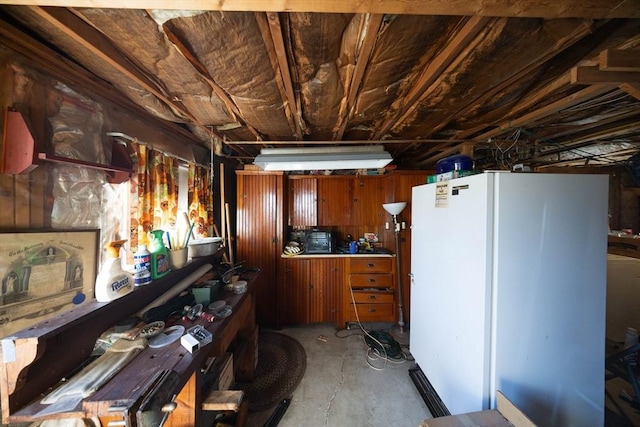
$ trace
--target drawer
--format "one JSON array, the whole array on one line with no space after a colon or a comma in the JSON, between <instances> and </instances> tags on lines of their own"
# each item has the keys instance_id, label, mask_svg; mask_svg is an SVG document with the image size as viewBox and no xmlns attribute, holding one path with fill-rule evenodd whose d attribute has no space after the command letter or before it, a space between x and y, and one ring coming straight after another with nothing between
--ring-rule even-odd
<instances>
[{"instance_id":1,"label":"drawer","mask_svg":"<svg viewBox=\"0 0 640 427\"><path fill-rule=\"evenodd\" d=\"M353 296L356 303L378 304L383 303L393 303L393 292L374 292L354 291Z\"/></svg>"},{"instance_id":2,"label":"drawer","mask_svg":"<svg viewBox=\"0 0 640 427\"><path fill-rule=\"evenodd\" d=\"M392 264L393 258L389 257L352 257L350 260L350 272L353 273L392 273Z\"/></svg>"},{"instance_id":3,"label":"drawer","mask_svg":"<svg viewBox=\"0 0 640 427\"><path fill-rule=\"evenodd\" d=\"M357 308L357 313L360 321L394 321L394 306L390 303L386 303L382 304L356 304ZM350 306L350 315L352 320L356 320L356 316L353 303Z\"/></svg>"},{"instance_id":4,"label":"drawer","mask_svg":"<svg viewBox=\"0 0 640 427\"><path fill-rule=\"evenodd\" d=\"M386 274L350 274L350 283L351 287L356 288L365 288L369 287L382 288L393 288L393 278L392 274L388 273Z\"/></svg>"}]
</instances>

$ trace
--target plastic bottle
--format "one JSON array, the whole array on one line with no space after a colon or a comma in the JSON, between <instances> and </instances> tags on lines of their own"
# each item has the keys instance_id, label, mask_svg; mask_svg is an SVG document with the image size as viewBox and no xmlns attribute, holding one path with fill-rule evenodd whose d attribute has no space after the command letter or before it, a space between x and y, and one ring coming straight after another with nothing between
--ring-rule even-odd
<instances>
[{"instance_id":1,"label":"plastic bottle","mask_svg":"<svg viewBox=\"0 0 640 427\"><path fill-rule=\"evenodd\" d=\"M159 229L151 231L152 237L150 244L149 250L151 254L151 276L153 280L163 277L170 271L167 249L164 245L163 239L164 231Z\"/></svg>"},{"instance_id":2,"label":"plastic bottle","mask_svg":"<svg viewBox=\"0 0 640 427\"><path fill-rule=\"evenodd\" d=\"M145 244L139 244L136 252L134 255L134 286L141 286L149 284L152 280L151 267L151 254L148 250Z\"/></svg>"},{"instance_id":3,"label":"plastic bottle","mask_svg":"<svg viewBox=\"0 0 640 427\"><path fill-rule=\"evenodd\" d=\"M129 273L123 270L121 264L120 249L127 240L120 240L111 242L105 246L108 252L108 258L98 275L96 279L95 288L95 298L100 302L107 302L112 301L128 294L134 289L134 283L133 276Z\"/></svg>"}]
</instances>

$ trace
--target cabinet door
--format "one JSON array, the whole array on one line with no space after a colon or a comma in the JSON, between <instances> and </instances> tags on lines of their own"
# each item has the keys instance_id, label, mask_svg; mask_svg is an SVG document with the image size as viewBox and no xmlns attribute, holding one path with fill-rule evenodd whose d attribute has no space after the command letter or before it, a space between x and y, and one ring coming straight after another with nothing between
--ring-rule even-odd
<instances>
[{"instance_id":1,"label":"cabinet door","mask_svg":"<svg viewBox=\"0 0 640 427\"><path fill-rule=\"evenodd\" d=\"M317 179L313 178L306 178L302 179L288 179L289 189L289 214L288 225L292 227L314 227L318 225L318 196Z\"/></svg>"},{"instance_id":2,"label":"cabinet door","mask_svg":"<svg viewBox=\"0 0 640 427\"><path fill-rule=\"evenodd\" d=\"M309 308L310 306L308 321L312 323L317 322L328 322L337 323L340 313L343 295L342 294L344 279L344 258L317 258L313 260L310 271L310 295Z\"/></svg>"},{"instance_id":3,"label":"cabinet door","mask_svg":"<svg viewBox=\"0 0 640 427\"><path fill-rule=\"evenodd\" d=\"M326 178L318 178L318 226L338 226L351 225L352 207L352 189L353 179L341 177L330 177Z\"/></svg>"},{"instance_id":4,"label":"cabinet door","mask_svg":"<svg viewBox=\"0 0 640 427\"><path fill-rule=\"evenodd\" d=\"M249 174L237 172L237 215L236 238L237 260L243 260L245 266L260 268L261 273L256 280L256 315L259 324L273 325L276 321L275 313L276 301L276 283L277 262L282 251L284 198L283 175L276 173Z\"/></svg>"},{"instance_id":5,"label":"cabinet door","mask_svg":"<svg viewBox=\"0 0 640 427\"><path fill-rule=\"evenodd\" d=\"M385 223L384 216L385 212L382 205L385 201L386 192L385 183L388 181L380 177L368 177L364 176L354 178L353 183L353 209L351 225L360 226L373 226Z\"/></svg>"},{"instance_id":6,"label":"cabinet door","mask_svg":"<svg viewBox=\"0 0 640 427\"><path fill-rule=\"evenodd\" d=\"M310 269L310 259L295 259L291 258L282 260L283 270L282 278L278 286L278 324L282 325L307 323L309 307Z\"/></svg>"}]
</instances>

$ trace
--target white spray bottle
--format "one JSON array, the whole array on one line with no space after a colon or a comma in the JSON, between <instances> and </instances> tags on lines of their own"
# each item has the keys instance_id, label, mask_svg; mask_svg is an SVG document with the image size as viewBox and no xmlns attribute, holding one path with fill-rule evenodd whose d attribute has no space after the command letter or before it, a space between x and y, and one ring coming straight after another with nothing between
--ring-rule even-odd
<instances>
[{"instance_id":1,"label":"white spray bottle","mask_svg":"<svg viewBox=\"0 0 640 427\"><path fill-rule=\"evenodd\" d=\"M121 266L120 249L127 240L119 240L111 242L105 246L108 252L108 258L97 277L95 285L95 297L98 302L107 302L112 301L130 293L134 288L134 284L133 275L123 270Z\"/></svg>"}]
</instances>

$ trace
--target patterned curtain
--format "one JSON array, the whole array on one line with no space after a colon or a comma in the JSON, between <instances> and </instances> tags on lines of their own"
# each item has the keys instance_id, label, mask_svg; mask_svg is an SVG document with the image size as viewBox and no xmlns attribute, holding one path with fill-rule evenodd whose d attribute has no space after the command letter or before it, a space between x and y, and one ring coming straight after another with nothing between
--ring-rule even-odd
<instances>
[{"instance_id":1,"label":"patterned curtain","mask_svg":"<svg viewBox=\"0 0 640 427\"><path fill-rule=\"evenodd\" d=\"M211 173L209 169L199 166L193 164L189 164L188 175L188 185L189 191L188 195L189 213L189 218L192 224L196 224L192 238L204 237L214 235L213 230L214 219L213 212L213 192L211 184Z\"/></svg>"},{"instance_id":2,"label":"patterned curtain","mask_svg":"<svg viewBox=\"0 0 640 427\"><path fill-rule=\"evenodd\" d=\"M213 223L213 195L211 185L211 174L209 169L198 165L189 164L188 171L188 206L178 208L179 174L179 160L142 145L134 144L136 149L137 171L131 182L131 190L129 198L130 226L129 246L127 250L127 264L133 264L133 254L137 249L138 244L149 244L149 230L160 229L174 233L178 214L182 215L182 211L188 211L190 221L196 224L192 239L212 235Z\"/></svg>"},{"instance_id":3,"label":"patterned curtain","mask_svg":"<svg viewBox=\"0 0 640 427\"><path fill-rule=\"evenodd\" d=\"M144 145L136 145L138 163L137 168L137 184L131 188L133 193L137 187L137 198L132 194L131 213L131 248L134 253L138 244L149 244L149 231L157 229L174 230L175 226L178 207L178 160L163 154Z\"/></svg>"}]
</instances>

